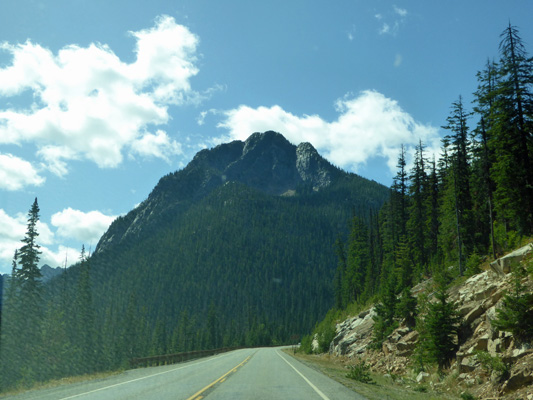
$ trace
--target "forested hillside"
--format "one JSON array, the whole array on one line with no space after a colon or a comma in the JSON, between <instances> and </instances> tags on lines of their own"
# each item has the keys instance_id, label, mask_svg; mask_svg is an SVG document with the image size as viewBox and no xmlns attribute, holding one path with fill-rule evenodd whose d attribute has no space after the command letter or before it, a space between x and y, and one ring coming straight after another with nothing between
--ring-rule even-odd
<instances>
[{"instance_id":1,"label":"forested hillside","mask_svg":"<svg viewBox=\"0 0 533 400\"><path fill-rule=\"evenodd\" d=\"M335 282L336 307L316 330L321 351L327 350L335 334L334 323L341 310L350 306L355 309L371 302L375 303L374 345L379 350L384 339L401 323L419 332L421 338L417 352L417 366L435 362L440 369L448 366L455 353L467 336L460 325L455 307L448 299L447 289L453 280L479 273L480 264L520 245L523 239L533 235L533 140L533 59L528 54L516 27L509 25L501 34L499 62L488 61L484 70L477 73L478 84L471 112L460 96L452 105L444 128L448 132L442 141L442 152L438 158L427 153L421 141L415 151L413 167L407 170L405 150L400 151L397 171L390 197L377 216L366 222L358 216L352 217L350 233L337 243L338 266ZM519 328L528 333L514 339L520 342L533 342L533 298L520 282L526 272L515 266L518 284L512 297L495 322L502 330L513 332ZM433 291L438 301L430 304L411 296L410 288L431 276L435 285ZM311 337L307 337L304 349L311 352Z\"/></svg>"},{"instance_id":2,"label":"forested hillside","mask_svg":"<svg viewBox=\"0 0 533 400\"><path fill-rule=\"evenodd\" d=\"M333 304L333 281L336 265L334 242L339 233L348 230L346 222L354 214L366 218L369 210L378 210L390 194L386 187L333 167L308 144L294 146L278 133L253 134L246 142L235 142L200 152L186 168L162 178L145 202L111 225L92 257L85 253L79 263L47 284L40 283L34 264L38 258L38 238L35 226L29 226L27 235L33 255L31 261L17 253L13 265L14 284L10 285L2 334L2 366L10 366L8 371L2 369L3 385L22 384L50 378L127 366L130 358L228 346L282 344L309 331ZM36 310L32 318L39 335L23 346L18 340L27 307ZM17 303L27 290L33 300L25 306ZM37 200L29 214L29 221L38 219Z\"/></svg>"}]
</instances>

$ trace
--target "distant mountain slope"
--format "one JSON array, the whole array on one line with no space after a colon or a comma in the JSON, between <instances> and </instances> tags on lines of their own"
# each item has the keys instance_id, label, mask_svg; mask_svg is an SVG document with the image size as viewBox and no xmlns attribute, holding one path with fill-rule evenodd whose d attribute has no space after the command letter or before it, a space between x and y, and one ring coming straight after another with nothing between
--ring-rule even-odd
<instances>
[{"instance_id":1,"label":"distant mountain slope","mask_svg":"<svg viewBox=\"0 0 533 400\"><path fill-rule=\"evenodd\" d=\"M145 201L125 216L116 220L102 237L91 260L93 295L99 329L103 332L115 332L110 340L133 335L138 346L129 352L129 356L232 344L265 344L274 340L285 341L294 334L305 332L333 305L332 282L337 263L333 247L337 235L346 230L351 214L368 215L370 207L377 211L389 194L386 187L336 168L320 156L310 144L293 145L277 132L255 133L245 142L237 141L199 152L184 169L162 178ZM75 290L76 267L69 271L71 290ZM121 330L135 325L135 332L122 335ZM162 344L154 350L154 343Z\"/></svg>"}]
</instances>

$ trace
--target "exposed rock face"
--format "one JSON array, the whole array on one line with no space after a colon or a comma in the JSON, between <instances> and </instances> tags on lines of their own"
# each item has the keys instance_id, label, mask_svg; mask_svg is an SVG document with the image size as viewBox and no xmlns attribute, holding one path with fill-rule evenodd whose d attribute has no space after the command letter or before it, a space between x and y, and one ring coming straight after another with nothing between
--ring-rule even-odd
<instances>
[{"instance_id":1,"label":"exposed rock face","mask_svg":"<svg viewBox=\"0 0 533 400\"><path fill-rule=\"evenodd\" d=\"M299 187L306 186L316 191L326 187L346 174L321 157L311 144L303 143L297 146L293 145L282 135L272 131L262 133L254 133L245 142L237 141L219 145L212 149L200 151L184 169L163 177L146 200L124 217L117 219L99 241L95 254L125 240L158 228L174 215L181 212L190 204L208 195L211 191L227 182L237 182L273 195L280 195L290 192L295 193Z\"/></svg>"},{"instance_id":2,"label":"exposed rock face","mask_svg":"<svg viewBox=\"0 0 533 400\"><path fill-rule=\"evenodd\" d=\"M457 304L459 313L463 320L463 325L468 336L463 338L455 361L451 367L457 371L458 382L479 398L533 398L533 349L529 344L518 346L511 333L497 331L490 322L497 317L496 311L501 305L501 299L512 287L511 267L523 260L526 255L533 251L533 245L530 244L505 256L491 264L491 269L471 277L461 285L450 290L450 300ZM376 372L401 374L407 372L412 354L418 341L418 333L400 325L384 342L381 351L372 350L369 346L372 338L373 321L369 318L372 314L372 308L370 312L364 313L337 324L337 334L330 347L330 354L351 358L355 356L362 357ZM502 380L500 374L488 372L476 355L479 351L487 352L493 357L497 357L510 367L509 375ZM411 290L414 295L428 290L431 286L428 282L424 282ZM533 282L528 278L522 282L533 292ZM419 376L421 382L429 378Z\"/></svg>"},{"instance_id":3,"label":"exposed rock face","mask_svg":"<svg viewBox=\"0 0 533 400\"><path fill-rule=\"evenodd\" d=\"M362 313L355 317L348 319L337 325L336 329L337 333L333 341L330 345L330 353L334 355L349 355L351 356L363 353L372 340L373 327L374 323L373 316L376 315L373 308L368 311Z\"/></svg>"},{"instance_id":4,"label":"exposed rock face","mask_svg":"<svg viewBox=\"0 0 533 400\"><path fill-rule=\"evenodd\" d=\"M511 272L512 265L518 263L527 255L533 251L533 243L531 243L506 255L496 260L490 264L491 269L498 274L502 276Z\"/></svg>"},{"instance_id":5,"label":"exposed rock face","mask_svg":"<svg viewBox=\"0 0 533 400\"><path fill-rule=\"evenodd\" d=\"M302 181L311 185L316 190L330 185L337 174L336 171L331 169L331 165L324 159L321 157L311 144L306 142L307 143L301 143L296 149L296 168Z\"/></svg>"}]
</instances>

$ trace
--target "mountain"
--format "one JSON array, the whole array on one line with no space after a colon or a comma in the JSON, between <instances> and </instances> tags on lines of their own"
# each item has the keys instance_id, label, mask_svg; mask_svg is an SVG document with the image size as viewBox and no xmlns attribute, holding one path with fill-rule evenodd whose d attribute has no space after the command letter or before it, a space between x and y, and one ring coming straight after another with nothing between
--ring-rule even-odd
<instances>
[{"instance_id":1,"label":"mountain","mask_svg":"<svg viewBox=\"0 0 533 400\"><path fill-rule=\"evenodd\" d=\"M305 186L317 191L330 185L346 174L332 165L318 154L311 144L303 143L298 146L293 145L279 133L270 131L263 133L254 133L245 142L239 141L219 145L213 149L200 151L184 169L162 178L147 199L123 218L117 219L99 241L95 253L105 250L131 237L144 237L143 233L149 232L153 229L159 229L171 216L184 211L194 203L201 200L215 189L229 182L238 182L271 195L288 195Z\"/></svg>"},{"instance_id":2,"label":"mountain","mask_svg":"<svg viewBox=\"0 0 533 400\"><path fill-rule=\"evenodd\" d=\"M335 167L325 160L308 142L295 146L277 132L252 134L245 142L235 141L199 152L185 168L162 178L145 201L112 224L100 240L90 262L92 293L96 330L104 336L98 340L117 359L229 345L281 343L310 330L315 323L333 304L333 279L337 264L333 245L338 235L346 233L352 214L368 217L370 210L377 212L389 194L386 187ZM82 267L69 268L65 279L55 280L49 287L52 297L55 289L76 299Z\"/></svg>"},{"instance_id":3,"label":"mountain","mask_svg":"<svg viewBox=\"0 0 533 400\"><path fill-rule=\"evenodd\" d=\"M49 264L44 264L40 269L40 271L42 275L42 282L46 282L57 276L61 275L64 271L64 269L60 267L53 268L48 265Z\"/></svg>"}]
</instances>

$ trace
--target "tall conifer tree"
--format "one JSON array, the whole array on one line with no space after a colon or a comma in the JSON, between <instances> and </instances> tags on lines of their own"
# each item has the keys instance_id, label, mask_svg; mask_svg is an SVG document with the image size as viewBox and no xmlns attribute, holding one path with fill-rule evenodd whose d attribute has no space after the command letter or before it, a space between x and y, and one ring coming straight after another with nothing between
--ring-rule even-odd
<instances>
[{"instance_id":1,"label":"tall conifer tree","mask_svg":"<svg viewBox=\"0 0 533 400\"><path fill-rule=\"evenodd\" d=\"M503 222L507 230L517 230L528 235L533 229L533 174L531 158L533 150L532 137L533 111L533 58L529 57L517 28L510 24L501 34L500 51L499 77L492 114L495 124L494 134L491 139L490 144L494 152L498 153L491 170L493 179L496 183L495 204L498 214L498 219Z\"/></svg>"}]
</instances>

